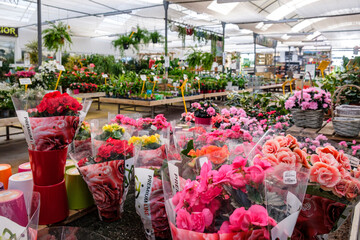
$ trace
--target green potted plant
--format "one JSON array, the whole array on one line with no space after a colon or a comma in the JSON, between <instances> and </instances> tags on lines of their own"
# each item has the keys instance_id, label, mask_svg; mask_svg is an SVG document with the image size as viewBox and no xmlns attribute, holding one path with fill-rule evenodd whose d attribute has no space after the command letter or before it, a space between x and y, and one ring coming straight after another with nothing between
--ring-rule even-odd
<instances>
[{"instance_id":1,"label":"green potted plant","mask_svg":"<svg viewBox=\"0 0 360 240\"><path fill-rule=\"evenodd\" d=\"M150 37L152 41L152 43L157 44L155 43L161 42L161 41L163 37L159 32L155 31L151 33L150 32Z\"/></svg>"},{"instance_id":2,"label":"green potted plant","mask_svg":"<svg viewBox=\"0 0 360 240\"><path fill-rule=\"evenodd\" d=\"M204 52L201 56L201 63L204 70L210 71L212 67L214 60L214 55L212 53Z\"/></svg>"},{"instance_id":3,"label":"green potted plant","mask_svg":"<svg viewBox=\"0 0 360 240\"><path fill-rule=\"evenodd\" d=\"M186 61L187 59L188 64L190 69L194 69L197 67L195 66L200 66L201 64L202 57L202 53L201 51L197 51L193 48L192 47L192 52L189 54L188 55Z\"/></svg>"},{"instance_id":4,"label":"green potted plant","mask_svg":"<svg viewBox=\"0 0 360 240\"><path fill-rule=\"evenodd\" d=\"M57 52L60 51L60 65L61 63L61 53L62 49L66 43L72 44L70 26L62 22L60 22L56 25L55 23L50 23L50 27L42 31L43 38L44 42L44 45L48 50Z\"/></svg>"},{"instance_id":5,"label":"green potted plant","mask_svg":"<svg viewBox=\"0 0 360 240\"><path fill-rule=\"evenodd\" d=\"M140 43L147 44L150 42L150 38L149 33L146 29L141 29L138 25L137 27L137 31L133 33L133 36L132 36L137 43L140 44Z\"/></svg>"},{"instance_id":6,"label":"green potted plant","mask_svg":"<svg viewBox=\"0 0 360 240\"><path fill-rule=\"evenodd\" d=\"M35 40L31 41L29 43L25 44L26 50L29 52L30 56L30 63L33 64L37 64L38 62L38 42Z\"/></svg>"},{"instance_id":7,"label":"green potted plant","mask_svg":"<svg viewBox=\"0 0 360 240\"><path fill-rule=\"evenodd\" d=\"M134 50L139 51L139 42L138 42L131 37L127 35L122 35L117 39L112 42L114 47L119 49L122 56L123 54L124 56L124 51L130 48L130 45L133 49Z\"/></svg>"}]
</instances>

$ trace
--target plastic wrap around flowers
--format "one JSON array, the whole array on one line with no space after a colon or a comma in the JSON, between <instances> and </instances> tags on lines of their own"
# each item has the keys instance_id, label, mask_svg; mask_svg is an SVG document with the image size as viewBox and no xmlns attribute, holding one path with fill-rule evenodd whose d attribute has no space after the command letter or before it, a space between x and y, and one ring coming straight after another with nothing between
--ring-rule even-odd
<instances>
[{"instance_id":1,"label":"plastic wrap around flowers","mask_svg":"<svg viewBox=\"0 0 360 240\"><path fill-rule=\"evenodd\" d=\"M70 156L75 162L82 176L87 184L97 206L99 213L100 219L104 221L112 221L120 218L127 191L132 174L134 150L132 144L128 144L128 141L109 138L105 141L96 141L93 135L91 141L85 140L81 142L77 142L75 147L69 152ZM106 132L107 128L106 126L104 132Z\"/></svg>"},{"instance_id":2,"label":"plastic wrap around flowers","mask_svg":"<svg viewBox=\"0 0 360 240\"><path fill-rule=\"evenodd\" d=\"M282 178L283 169L294 169L297 173L291 173L298 177L302 173L309 173L309 183L307 187L303 205L298 217L293 239L315 239L317 235L326 234L340 226L343 221L348 215L353 203L355 202L360 194L360 181L351 176L350 169L351 171L350 162L346 155L341 151L337 151L333 146L320 147L316 148L315 153L311 155L307 154L306 149L299 149L300 145L296 139L290 135L284 137L278 136L265 142L262 149L262 154L256 155L255 158L269 161L275 169L273 177Z\"/></svg>"},{"instance_id":3,"label":"plastic wrap around flowers","mask_svg":"<svg viewBox=\"0 0 360 240\"><path fill-rule=\"evenodd\" d=\"M159 134L149 136L133 137L128 141L135 144L136 148L135 161L135 181L136 197L135 204L136 210L142 221L144 226L146 238L151 239L159 238L162 239L168 239L170 234L165 208L163 191L161 178L160 169L166 156L164 141Z\"/></svg>"},{"instance_id":4,"label":"plastic wrap around flowers","mask_svg":"<svg viewBox=\"0 0 360 240\"><path fill-rule=\"evenodd\" d=\"M61 150L66 148L72 142L79 125L85 117L86 114L91 104L91 101L80 102L66 93L62 94L58 91L54 91L43 96L41 95L29 95L13 96L12 98L19 120L23 127L29 149L39 151Z\"/></svg>"},{"instance_id":5,"label":"plastic wrap around flowers","mask_svg":"<svg viewBox=\"0 0 360 240\"><path fill-rule=\"evenodd\" d=\"M263 162L259 162L252 166L246 167L247 160L241 157L237 157L232 164L223 165L217 170L212 170L212 164L206 161L201 168L200 175L196 177L196 180L186 180L180 176L185 176L183 169L175 167L173 163L169 162L168 170L163 171L164 190L166 193L166 206L173 239L269 239L269 234L268 227L276 225L276 221L269 216L265 207L254 202L255 198L260 195L262 182L264 181L266 172L271 170L269 163Z\"/></svg>"}]
</instances>

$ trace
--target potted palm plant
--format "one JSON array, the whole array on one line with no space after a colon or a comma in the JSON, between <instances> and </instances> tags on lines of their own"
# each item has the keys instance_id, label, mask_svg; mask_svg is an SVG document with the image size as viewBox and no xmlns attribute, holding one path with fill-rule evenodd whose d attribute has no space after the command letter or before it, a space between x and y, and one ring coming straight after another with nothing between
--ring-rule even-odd
<instances>
[{"instance_id":1,"label":"potted palm plant","mask_svg":"<svg viewBox=\"0 0 360 240\"><path fill-rule=\"evenodd\" d=\"M43 36L44 44L47 49L51 51L60 52L60 65L61 63L61 52L66 43L71 44L72 44L70 26L62 22L57 23L59 24L51 23L50 22L50 27L42 31Z\"/></svg>"}]
</instances>

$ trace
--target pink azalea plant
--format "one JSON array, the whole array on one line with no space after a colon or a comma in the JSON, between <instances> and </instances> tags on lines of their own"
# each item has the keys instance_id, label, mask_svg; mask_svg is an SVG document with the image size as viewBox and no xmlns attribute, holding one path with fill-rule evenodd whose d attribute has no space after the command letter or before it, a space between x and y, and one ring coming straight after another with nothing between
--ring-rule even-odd
<instances>
[{"instance_id":1,"label":"pink azalea plant","mask_svg":"<svg viewBox=\"0 0 360 240\"><path fill-rule=\"evenodd\" d=\"M303 110L326 110L330 107L331 101L331 93L323 90L320 90L316 88L307 88L309 89L305 89L302 91L295 91L294 95L288 99L285 103L285 108L291 110L289 109L297 108Z\"/></svg>"},{"instance_id":2,"label":"pink azalea plant","mask_svg":"<svg viewBox=\"0 0 360 240\"><path fill-rule=\"evenodd\" d=\"M208 100L207 100L203 102L196 102L191 104L191 109L194 113L194 116L200 118L210 118L216 115L219 111L219 109L217 105Z\"/></svg>"}]
</instances>

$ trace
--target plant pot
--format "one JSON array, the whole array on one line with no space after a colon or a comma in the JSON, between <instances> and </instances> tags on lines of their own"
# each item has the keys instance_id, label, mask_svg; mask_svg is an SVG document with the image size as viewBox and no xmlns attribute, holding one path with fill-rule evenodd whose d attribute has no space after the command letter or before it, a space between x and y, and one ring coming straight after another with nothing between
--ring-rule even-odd
<instances>
[{"instance_id":1,"label":"plant pot","mask_svg":"<svg viewBox=\"0 0 360 240\"><path fill-rule=\"evenodd\" d=\"M154 44L158 43L158 40L156 39L152 39L152 43Z\"/></svg>"},{"instance_id":2,"label":"plant pot","mask_svg":"<svg viewBox=\"0 0 360 240\"><path fill-rule=\"evenodd\" d=\"M204 125L211 125L211 117L209 118L203 118L195 117L195 124Z\"/></svg>"},{"instance_id":3,"label":"plant pot","mask_svg":"<svg viewBox=\"0 0 360 240\"><path fill-rule=\"evenodd\" d=\"M125 50L129 49L129 44L127 43L125 44L123 44L124 51Z\"/></svg>"},{"instance_id":4,"label":"plant pot","mask_svg":"<svg viewBox=\"0 0 360 240\"><path fill-rule=\"evenodd\" d=\"M74 89L73 92L74 95L79 94L80 90L78 89Z\"/></svg>"},{"instance_id":5,"label":"plant pot","mask_svg":"<svg viewBox=\"0 0 360 240\"><path fill-rule=\"evenodd\" d=\"M36 151L28 149L29 154L29 158L32 171L34 184L41 186L54 185L59 183L63 181L64 177L67 152L68 148L64 148L66 149L47 151Z\"/></svg>"},{"instance_id":6,"label":"plant pot","mask_svg":"<svg viewBox=\"0 0 360 240\"><path fill-rule=\"evenodd\" d=\"M321 128L321 127L323 123L324 116L324 112L321 110L308 110L292 109L291 112L292 115L296 126L300 127L311 128Z\"/></svg>"}]
</instances>

